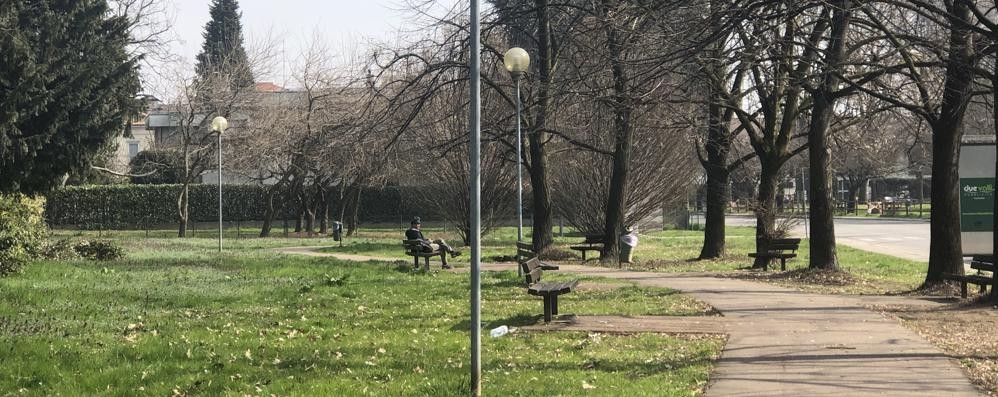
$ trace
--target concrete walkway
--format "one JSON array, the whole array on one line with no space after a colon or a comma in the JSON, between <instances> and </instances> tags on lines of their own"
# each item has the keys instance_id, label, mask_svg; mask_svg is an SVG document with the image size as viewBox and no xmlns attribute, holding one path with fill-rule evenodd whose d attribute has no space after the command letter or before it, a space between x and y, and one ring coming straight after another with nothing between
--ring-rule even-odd
<instances>
[{"instance_id":1,"label":"concrete walkway","mask_svg":"<svg viewBox=\"0 0 998 397\"><path fill-rule=\"evenodd\" d=\"M561 271L629 280L639 284L677 289L711 304L725 316L729 340L713 373L706 396L977 396L981 395L960 370L958 363L913 332L877 313L864 309L864 298L857 296L823 295L809 294L755 282L699 276L645 272L628 272L574 265L561 265Z\"/></svg>"},{"instance_id":2,"label":"concrete walkway","mask_svg":"<svg viewBox=\"0 0 998 397\"><path fill-rule=\"evenodd\" d=\"M624 271L562 263L560 271L627 280L643 285L676 289L709 303L722 313L729 338L706 391L707 396L975 396L982 395L962 373L957 362L913 332L892 320L864 308L864 304L885 300L858 296L809 294L761 283L696 275ZM890 303L914 303L931 305L935 303L907 298L891 298ZM512 264L483 266L483 270L510 268ZM314 253L324 256L342 256Z\"/></svg>"}]
</instances>

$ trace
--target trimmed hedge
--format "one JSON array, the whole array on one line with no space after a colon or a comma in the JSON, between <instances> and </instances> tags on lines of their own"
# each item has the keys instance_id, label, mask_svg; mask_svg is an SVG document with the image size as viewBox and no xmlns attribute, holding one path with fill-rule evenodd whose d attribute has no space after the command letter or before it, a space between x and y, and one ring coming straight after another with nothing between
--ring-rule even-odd
<instances>
[{"instance_id":1,"label":"trimmed hedge","mask_svg":"<svg viewBox=\"0 0 998 397\"><path fill-rule=\"evenodd\" d=\"M50 225L92 230L103 229L142 229L178 222L177 203L182 184L172 185L109 185L68 187L49 193L45 214ZM429 206L417 199L407 199L423 197L410 187L388 187L381 189L366 189L361 192L361 201L358 216L361 223L408 223L408 219L417 215L427 218L436 218ZM223 185L223 216L226 221L261 221L265 213L266 187L254 185ZM217 220L218 210L217 185L194 184L190 186L189 209L191 222L208 222ZM295 218L294 202L286 197L287 192L281 191L274 197L275 220ZM334 196L330 203L330 219L335 219L338 215L339 202L336 189L331 189Z\"/></svg>"}]
</instances>

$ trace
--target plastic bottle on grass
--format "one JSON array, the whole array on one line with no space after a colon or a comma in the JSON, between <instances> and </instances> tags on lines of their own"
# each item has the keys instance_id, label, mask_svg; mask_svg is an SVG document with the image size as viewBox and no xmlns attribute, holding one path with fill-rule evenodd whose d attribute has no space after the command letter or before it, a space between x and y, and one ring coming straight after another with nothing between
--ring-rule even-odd
<instances>
[{"instance_id":1,"label":"plastic bottle on grass","mask_svg":"<svg viewBox=\"0 0 998 397\"><path fill-rule=\"evenodd\" d=\"M506 325L502 325L502 326L495 328L490 331L490 336L494 338L500 337L508 333L509 329Z\"/></svg>"}]
</instances>

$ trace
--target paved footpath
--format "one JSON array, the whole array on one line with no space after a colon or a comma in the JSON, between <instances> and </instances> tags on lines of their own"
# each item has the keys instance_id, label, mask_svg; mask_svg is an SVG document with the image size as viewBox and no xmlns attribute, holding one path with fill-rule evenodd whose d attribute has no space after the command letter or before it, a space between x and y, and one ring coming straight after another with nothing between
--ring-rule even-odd
<instances>
[{"instance_id":1,"label":"paved footpath","mask_svg":"<svg viewBox=\"0 0 998 397\"><path fill-rule=\"evenodd\" d=\"M723 314L729 339L711 376L706 396L981 396L979 392L962 373L957 362L896 321L864 308L865 303L933 303L906 298L874 297L810 294L756 282L699 275L620 271L613 269L563 264L560 271L628 280L638 284L676 289L709 303ZM490 265L482 269L508 267L512 265Z\"/></svg>"},{"instance_id":2,"label":"paved footpath","mask_svg":"<svg viewBox=\"0 0 998 397\"><path fill-rule=\"evenodd\" d=\"M957 362L896 321L863 308L865 297L809 294L756 282L690 275L646 272L628 272L574 265L561 265L561 271L629 280L639 284L677 289L711 304L727 319L728 341L713 373L706 396L977 396L981 395L960 370Z\"/></svg>"}]
</instances>

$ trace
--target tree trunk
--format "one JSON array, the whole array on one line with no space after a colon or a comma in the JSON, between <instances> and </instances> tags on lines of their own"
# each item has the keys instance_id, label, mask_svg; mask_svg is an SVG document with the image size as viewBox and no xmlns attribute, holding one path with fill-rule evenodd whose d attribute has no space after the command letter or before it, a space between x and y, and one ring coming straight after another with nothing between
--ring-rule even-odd
<instances>
[{"instance_id":1,"label":"tree trunk","mask_svg":"<svg viewBox=\"0 0 998 397\"><path fill-rule=\"evenodd\" d=\"M546 124L547 108L550 102L549 93L552 64L550 40L550 27L548 15L548 0L535 0L538 29L538 84L537 88L536 117L532 132L528 136L530 156L529 170L532 193L532 241L535 252L539 252L553 243L553 217L548 180L547 159L545 144L548 138L548 134L544 130Z\"/></svg>"},{"instance_id":2,"label":"tree trunk","mask_svg":"<svg viewBox=\"0 0 998 397\"><path fill-rule=\"evenodd\" d=\"M809 216L811 223L809 242L809 267L813 269L838 270L838 266L834 227L834 209L832 205L832 181L830 169L831 150L828 146L827 135L830 119L833 111L834 101L830 100L823 94L814 95L814 107L808 135L809 143L809 181L810 197Z\"/></svg>"},{"instance_id":3,"label":"tree trunk","mask_svg":"<svg viewBox=\"0 0 998 397\"><path fill-rule=\"evenodd\" d=\"M275 211L273 201L275 195L278 190L280 185L279 184L268 188L265 200L266 205L262 228L259 237L263 238L265 237L269 237L272 227L273 219L275 215Z\"/></svg>"},{"instance_id":4,"label":"tree trunk","mask_svg":"<svg viewBox=\"0 0 998 397\"><path fill-rule=\"evenodd\" d=\"M705 212L704 237L703 245L698 260L721 258L725 252L726 224L726 209L728 201L728 190L729 172L725 169L718 169L713 166L717 164L711 164L707 173L706 188L707 192Z\"/></svg>"},{"instance_id":5,"label":"tree trunk","mask_svg":"<svg viewBox=\"0 0 998 397\"><path fill-rule=\"evenodd\" d=\"M828 145L828 131L836 100L833 93L838 87L841 81L835 69L839 67L845 51L845 39L848 33L851 16L851 0L840 0L831 6L834 8L831 28L830 43L826 51L826 60L822 85L814 94L811 123L808 134L810 199L809 217L811 221L809 244L809 269L839 270L837 257L834 224L832 175L830 171L831 161L831 151Z\"/></svg>"},{"instance_id":6,"label":"tree trunk","mask_svg":"<svg viewBox=\"0 0 998 397\"><path fill-rule=\"evenodd\" d=\"M327 236L329 232L329 210L328 195L325 186L317 186L317 192L316 211L319 222L319 236Z\"/></svg>"},{"instance_id":7,"label":"tree trunk","mask_svg":"<svg viewBox=\"0 0 998 397\"><path fill-rule=\"evenodd\" d=\"M930 234L931 232L929 265L923 287L943 282L942 273L963 274L964 270L961 247L959 161L963 131L963 120L972 89L974 59L972 34L968 28L962 24L954 23L950 30L949 45L950 49L946 64L946 72L941 109L938 119L931 123L933 149ZM971 16L967 5L961 1L947 7L955 18L969 25Z\"/></svg>"},{"instance_id":8,"label":"tree trunk","mask_svg":"<svg viewBox=\"0 0 998 397\"><path fill-rule=\"evenodd\" d=\"M189 181L185 180L178 200L178 206L179 224L178 237L186 237L189 219Z\"/></svg>"},{"instance_id":9,"label":"tree trunk","mask_svg":"<svg viewBox=\"0 0 998 397\"><path fill-rule=\"evenodd\" d=\"M732 142L729 129L731 115L726 116L726 89L728 78L722 57L725 41L719 40L710 47L709 57L704 64L704 71L708 84L708 100L706 133L707 137L704 147L707 159L699 158L706 175L705 187L706 193L704 236L703 244L698 260L721 258L724 254L726 242L726 211L730 197L730 173L733 168L729 168L728 159ZM717 6L718 0L713 0L708 3L712 11ZM739 78L735 78L734 84L738 84Z\"/></svg>"},{"instance_id":10,"label":"tree trunk","mask_svg":"<svg viewBox=\"0 0 998 397\"><path fill-rule=\"evenodd\" d=\"M926 285L943 282L942 273L964 274L961 244L958 165L962 132L959 124L951 124L945 123L933 128L933 151L930 227L930 252L929 265L925 281Z\"/></svg>"},{"instance_id":11,"label":"tree trunk","mask_svg":"<svg viewBox=\"0 0 998 397\"><path fill-rule=\"evenodd\" d=\"M357 231L359 223L359 210L361 198L362 188L358 186L354 190L350 204L349 215L346 222L346 236L352 236Z\"/></svg>"},{"instance_id":12,"label":"tree trunk","mask_svg":"<svg viewBox=\"0 0 998 397\"><path fill-rule=\"evenodd\" d=\"M707 154L706 162L700 161L706 172L706 202L703 246L698 260L719 258L724 255L726 234L725 213L729 199L728 192L729 174L727 159L731 143L728 131L722 123L724 109L720 104L720 98L714 93L711 102L708 107L707 141L705 147Z\"/></svg>"},{"instance_id":13,"label":"tree trunk","mask_svg":"<svg viewBox=\"0 0 998 397\"><path fill-rule=\"evenodd\" d=\"M760 157L761 169L758 193L755 212L756 216L756 252L763 252L768 241L776 237L776 231L775 226L776 216L775 201L778 187L778 172L779 170L778 161L772 160L764 160ZM756 258L752 268L762 268L768 259Z\"/></svg>"},{"instance_id":14,"label":"tree trunk","mask_svg":"<svg viewBox=\"0 0 998 397\"><path fill-rule=\"evenodd\" d=\"M621 44L618 40L615 28L608 19L604 24L607 31L607 42L610 53L612 74L614 79L614 92L616 97L613 102L614 112L615 146L605 218L604 249L601 253L601 261L605 262L615 259L619 251L618 238L623 234L627 208L626 204L629 174L632 130L631 121L632 108L628 95L627 77L623 62Z\"/></svg>"},{"instance_id":15,"label":"tree trunk","mask_svg":"<svg viewBox=\"0 0 998 397\"><path fill-rule=\"evenodd\" d=\"M339 186L339 200L338 215L338 219L341 223L345 222L345 218L348 205L347 184L341 179Z\"/></svg>"}]
</instances>

